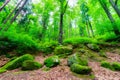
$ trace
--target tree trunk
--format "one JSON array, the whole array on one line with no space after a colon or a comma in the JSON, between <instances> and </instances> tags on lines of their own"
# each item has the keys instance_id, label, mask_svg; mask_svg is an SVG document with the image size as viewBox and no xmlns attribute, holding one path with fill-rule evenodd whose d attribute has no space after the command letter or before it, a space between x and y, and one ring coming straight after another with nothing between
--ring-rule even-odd
<instances>
[{"instance_id":1,"label":"tree trunk","mask_svg":"<svg viewBox=\"0 0 120 80\"><path fill-rule=\"evenodd\" d=\"M115 21L112 16L108 8L105 3L102 2L102 0L99 0L99 2L107 15L109 19L113 24Z\"/></svg>"},{"instance_id":2,"label":"tree trunk","mask_svg":"<svg viewBox=\"0 0 120 80\"><path fill-rule=\"evenodd\" d=\"M8 16L4 21L4 24L8 23L7 22L13 14L18 7L22 2L24 0L21 0L14 9Z\"/></svg>"},{"instance_id":3,"label":"tree trunk","mask_svg":"<svg viewBox=\"0 0 120 80\"><path fill-rule=\"evenodd\" d=\"M0 7L0 11L2 11L5 6L10 2L10 0L6 0L4 4Z\"/></svg>"},{"instance_id":4,"label":"tree trunk","mask_svg":"<svg viewBox=\"0 0 120 80\"><path fill-rule=\"evenodd\" d=\"M14 17L12 18L11 23L15 22L14 21L21 11L26 4L28 0L25 0L25 1L19 9Z\"/></svg>"},{"instance_id":5,"label":"tree trunk","mask_svg":"<svg viewBox=\"0 0 120 80\"><path fill-rule=\"evenodd\" d=\"M90 33L88 25L88 22L86 20L86 30L87 28L88 37L90 37Z\"/></svg>"},{"instance_id":6,"label":"tree trunk","mask_svg":"<svg viewBox=\"0 0 120 80\"><path fill-rule=\"evenodd\" d=\"M118 7L113 0L109 0L110 3L120 18L120 11Z\"/></svg>"},{"instance_id":7,"label":"tree trunk","mask_svg":"<svg viewBox=\"0 0 120 80\"><path fill-rule=\"evenodd\" d=\"M59 34L59 43L62 44L63 40L63 18L64 14L61 13L60 16L60 21Z\"/></svg>"}]
</instances>

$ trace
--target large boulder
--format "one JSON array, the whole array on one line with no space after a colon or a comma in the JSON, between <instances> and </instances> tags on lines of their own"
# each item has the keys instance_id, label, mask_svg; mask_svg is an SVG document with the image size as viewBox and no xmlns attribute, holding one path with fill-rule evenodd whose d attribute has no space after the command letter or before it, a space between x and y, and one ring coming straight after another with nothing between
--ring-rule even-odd
<instances>
[{"instance_id":1,"label":"large boulder","mask_svg":"<svg viewBox=\"0 0 120 80\"><path fill-rule=\"evenodd\" d=\"M44 62L45 65L50 68L56 66L60 64L60 60L58 56L50 56L52 57L48 57Z\"/></svg>"},{"instance_id":2,"label":"large boulder","mask_svg":"<svg viewBox=\"0 0 120 80\"><path fill-rule=\"evenodd\" d=\"M23 62L22 66L22 70L33 70L38 69L42 67L42 64L38 62L31 60L27 60Z\"/></svg>"},{"instance_id":3,"label":"large boulder","mask_svg":"<svg viewBox=\"0 0 120 80\"><path fill-rule=\"evenodd\" d=\"M1 68L0 69L1 70L6 70L4 69L8 70L17 69L15 68L21 67L23 62L27 60L34 60L34 57L33 56L29 54L25 54L25 55L19 57L15 59L10 61Z\"/></svg>"}]
</instances>

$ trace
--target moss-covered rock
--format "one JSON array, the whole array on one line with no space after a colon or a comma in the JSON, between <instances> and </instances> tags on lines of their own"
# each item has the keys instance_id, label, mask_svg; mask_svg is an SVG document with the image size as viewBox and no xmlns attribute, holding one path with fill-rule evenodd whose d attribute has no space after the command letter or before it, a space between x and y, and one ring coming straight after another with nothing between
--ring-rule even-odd
<instances>
[{"instance_id":1,"label":"moss-covered rock","mask_svg":"<svg viewBox=\"0 0 120 80\"><path fill-rule=\"evenodd\" d=\"M60 64L60 60L58 56L50 56L52 57L48 57L44 62L45 65L50 68L56 66Z\"/></svg>"},{"instance_id":2,"label":"moss-covered rock","mask_svg":"<svg viewBox=\"0 0 120 80\"><path fill-rule=\"evenodd\" d=\"M100 47L96 44L87 44L87 47L92 50L95 51L99 51L100 49Z\"/></svg>"},{"instance_id":3,"label":"moss-covered rock","mask_svg":"<svg viewBox=\"0 0 120 80\"><path fill-rule=\"evenodd\" d=\"M113 62L112 65L112 67L115 69L113 70L120 71L120 63L116 62Z\"/></svg>"},{"instance_id":4,"label":"moss-covered rock","mask_svg":"<svg viewBox=\"0 0 120 80\"><path fill-rule=\"evenodd\" d=\"M26 60L34 60L34 57L33 56L29 54L25 54L25 55L19 57L9 62L2 67L2 69L6 69L9 70L15 69L22 66L22 63ZM0 68L0 70L1 70L1 69Z\"/></svg>"},{"instance_id":5,"label":"moss-covered rock","mask_svg":"<svg viewBox=\"0 0 120 80\"><path fill-rule=\"evenodd\" d=\"M109 69L114 70L114 69L110 62L104 61L102 61L101 64L101 66Z\"/></svg>"},{"instance_id":6,"label":"moss-covered rock","mask_svg":"<svg viewBox=\"0 0 120 80\"><path fill-rule=\"evenodd\" d=\"M90 67L86 66L83 66L75 63L73 64L72 64L70 68L72 72L74 72L78 74L87 74L91 73L92 69Z\"/></svg>"},{"instance_id":7,"label":"moss-covered rock","mask_svg":"<svg viewBox=\"0 0 120 80\"><path fill-rule=\"evenodd\" d=\"M72 54L72 46L59 46L55 48L54 53L55 55L59 55L60 57L63 56L61 57L67 56L71 54Z\"/></svg>"},{"instance_id":8,"label":"moss-covered rock","mask_svg":"<svg viewBox=\"0 0 120 80\"><path fill-rule=\"evenodd\" d=\"M38 62L31 60L27 60L23 62L22 66L22 70L33 70L38 69L42 67L42 64Z\"/></svg>"},{"instance_id":9,"label":"moss-covered rock","mask_svg":"<svg viewBox=\"0 0 120 80\"><path fill-rule=\"evenodd\" d=\"M85 66L89 65L88 64L88 63L87 59L86 59L82 57L77 53L75 54L74 54L69 57L68 56L67 64L68 62L68 66L70 66L75 63Z\"/></svg>"}]
</instances>

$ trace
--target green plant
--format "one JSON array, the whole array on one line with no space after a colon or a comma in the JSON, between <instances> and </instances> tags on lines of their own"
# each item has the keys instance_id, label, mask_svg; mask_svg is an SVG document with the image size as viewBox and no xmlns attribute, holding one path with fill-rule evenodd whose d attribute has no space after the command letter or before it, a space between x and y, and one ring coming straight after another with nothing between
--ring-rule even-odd
<instances>
[{"instance_id":1,"label":"green plant","mask_svg":"<svg viewBox=\"0 0 120 80\"><path fill-rule=\"evenodd\" d=\"M38 62L31 60L27 60L23 62L22 66L22 70L33 70L38 69L42 67L42 64Z\"/></svg>"},{"instance_id":2,"label":"green plant","mask_svg":"<svg viewBox=\"0 0 120 80\"><path fill-rule=\"evenodd\" d=\"M84 58L79 55L81 54L76 54L78 53L71 55L73 56L68 57L67 63L69 67L70 66L75 63L76 63L80 65L87 66L88 65L88 61Z\"/></svg>"},{"instance_id":3,"label":"green plant","mask_svg":"<svg viewBox=\"0 0 120 80\"><path fill-rule=\"evenodd\" d=\"M78 74L87 74L91 73L92 69L90 67L86 66L83 66L75 63L73 64L72 64L70 68L72 72L74 72Z\"/></svg>"},{"instance_id":4,"label":"green plant","mask_svg":"<svg viewBox=\"0 0 120 80\"><path fill-rule=\"evenodd\" d=\"M50 68L56 66L60 64L60 60L58 56L50 56L52 57L48 57L44 62L45 65Z\"/></svg>"},{"instance_id":5,"label":"green plant","mask_svg":"<svg viewBox=\"0 0 120 80\"><path fill-rule=\"evenodd\" d=\"M101 50L100 49L100 47L96 44L87 44L87 47L92 50L97 51Z\"/></svg>"}]
</instances>

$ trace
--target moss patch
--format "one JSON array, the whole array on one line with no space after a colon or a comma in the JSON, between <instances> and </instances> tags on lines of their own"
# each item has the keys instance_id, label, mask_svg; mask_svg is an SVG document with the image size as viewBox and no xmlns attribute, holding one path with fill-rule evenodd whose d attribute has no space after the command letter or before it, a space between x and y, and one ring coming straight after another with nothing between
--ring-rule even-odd
<instances>
[{"instance_id":1,"label":"moss patch","mask_svg":"<svg viewBox=\"0 0 120 80\"><path fill-rule=\"evenodd\" d=\"M52 56L48 58L47 58L44 62L45 65L50 68L56 66L60 64L60 60L58 56Z\"/></svg>"},{"instance_id":2,"label":"moss patch","mask_svg":"<svg viewBox=\"0 0 120 80\"><path fill-rule=\"evenodd\" d=\"M76 64L71 65L70 70L71 68L71 71L76 73L79 74L87 74L91 73L92 69L91 68L87 66L83 66L75 63Z\"/></svg>"}]
</instances>

